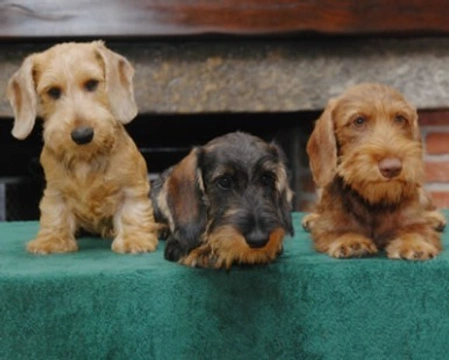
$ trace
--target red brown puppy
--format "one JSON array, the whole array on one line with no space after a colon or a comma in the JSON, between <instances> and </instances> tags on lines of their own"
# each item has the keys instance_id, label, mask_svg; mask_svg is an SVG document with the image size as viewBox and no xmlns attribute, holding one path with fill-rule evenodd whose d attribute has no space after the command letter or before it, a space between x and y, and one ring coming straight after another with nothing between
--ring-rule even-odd
<instances>
[{"instance_id":1,"label":"red brown puppy","mask_svg":"<svg viewBox=\"0 0 449 360\"><path fill-rule=\"evenodd\" d=\"M435 229L444 226L445 220L442 214L435 210L429 198L422 188L423 176L422 150L416 110L399 92L385 85L364 83L350 88L339 97L330 101L316 124L307 146L311 169L320 194L315 212L306 217L304 224L309 226L316 250L338 258L363 256L377 253L379 249L385 249L387 256L394 259L423 260L436 256L442 249L440 235Z\"/></svg>"}]
</instances>

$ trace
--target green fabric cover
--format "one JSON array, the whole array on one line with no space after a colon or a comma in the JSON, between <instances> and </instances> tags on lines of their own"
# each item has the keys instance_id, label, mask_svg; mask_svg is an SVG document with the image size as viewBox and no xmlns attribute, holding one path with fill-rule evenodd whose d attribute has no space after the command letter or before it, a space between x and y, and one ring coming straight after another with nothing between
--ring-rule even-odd
<instances>
[{"instance_id":1,"label":"green fabric cover","mask_svg":"<svg viewBox=\"0 0 449 360\"><path fill-rule=\"evenodd\" d=\"M33 256L25 252L25 243L37 233L38 222L0 223L0 359L96 359L171 359L412 359L449 359L449 251L428 262L412 262L389 260L383 256L366 259L337 260L313 251L309 237L300 227L300 213L293 216L297 236L285 240L285 252L276 263L264 267L234 268L229 272L188 268L163 260L163 241L156 253L141 255L119 255L111 252L109 240L86 238L80 240L80 251L72 254ZM449 240L446 235L445 244L447 248Z\"/></svg>"}]
</instances>

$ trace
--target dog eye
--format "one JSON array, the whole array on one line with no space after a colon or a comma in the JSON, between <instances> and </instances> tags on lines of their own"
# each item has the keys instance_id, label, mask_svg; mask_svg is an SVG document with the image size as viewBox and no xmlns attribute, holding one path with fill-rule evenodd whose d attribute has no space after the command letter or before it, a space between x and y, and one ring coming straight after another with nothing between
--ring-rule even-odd
<instances>
[{"instance_id":1,"label":"dog eye","mask_svg":"<svg viewBox=\"0 0 449 360\"><path fill-rule=\"evenodd\" d=\"M230 189L232 184L232 180L230 176L222 176L217 179L218 188L219 187L224 190L228 190Z\"/></svg>"},{"instance_id":2,"label":"dog eye","mask_svg":"<svg viewBox=\"0 0 449 360\"><path fill-rule=\"evenodd\" d=\"M273 186L275 182L275 178L273 174L269 173L266 173L261 176L261 181L262 185L269 187Z\"/></svg>"},{"instance_id":3,"label":"dog eye","mask_svg":"<svg viewBox=\"0 0 449 360\"><path fill-rule=\"evenodd\" d=\"M353 122L355 126L359 127L365 124L366 122L366 121L365 117L362 116L358 116Z\"/></svg>"},{"instance_id":4,"label":"dog eye","mask_svg":"<svg viewBox=\"0 0 449 360\"><path fill-rule=\"evenodd\" d=\"M398 124L403 125L407 123L407 119L404 116L400 115L396 115L394 121Z\"/></svg>"},{"instance_id":5,"label":"dog eye","mask_svg":"<svg viewBox=\"0 0 449 360\"><path fill-rule=\"evenodd\" d=\"M61 97L61 93L62 93L60 88L56 87L51 87L47 92L48 95L55 100L59 99Z\"/></svg>"},{"instance_id":6,"label":"dog eye","mask_svg":"<svg viewBox=\"0 0 449 360\"><path fill-rule=\"evenodd\" d=\"M85 90L89 91L87 92L92 92L96 90L98 86L99 82L98 80L90 79L92 80L88 80L84 85Z\"/></svg>"}]
</instances>

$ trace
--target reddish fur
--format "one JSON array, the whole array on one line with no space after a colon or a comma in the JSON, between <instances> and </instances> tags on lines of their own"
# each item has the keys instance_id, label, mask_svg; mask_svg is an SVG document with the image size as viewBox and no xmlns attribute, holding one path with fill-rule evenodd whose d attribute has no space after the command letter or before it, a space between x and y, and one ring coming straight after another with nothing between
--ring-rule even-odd
<instances>
[{"instance_id":1,"label":"reddish fur","mask_svg":"<svg viewBox=\"0 0 449 360\"><path fill-rule=\"evenodd\" d=\"M166 191L170 193L173 200L173 216L181 223L185 224L193 221L197 218L199 206L198 204L199 200L197 194L198 182L196 178L197 161L196 150L192 150L189 155L184 158L177 166L175 166L171 175L167 181L167 187Z\"/></svg>"},{"instance_id":2,"label":"reddish fur","mask_svg":"<svg viewBox=\"0 0 449 360\"><path fill-rule=\"evenodd\" d=\"M430 200L422 187L423 173L422 152L416 110L396 91L386 86L374 84L363 84L350 89L337 99L332 100L315 127L308 145L308 151L315 181L322 190L315 212L307 217L303 224L310 227L316 249L335 257L363 256L375 253L379 248L385 248L388 256L392 258L427 259L437 255L441 250L440 235L434 230L438 222L444 221L444 217L438 212L434 210ZM390 179L384 178L377 167L380 160L391 157L399 158L402 164L402 171L398 176ZM367 121L363 127L358 127L353 120L362 115ZM324 170L326 158L336 161L327 165L335 169L330 175L328 170ZM394 120L398 114L406 118L406 122ZM331 139L329 143L321 142L322 149L316 145L325 138ZM330 130L332 134L322 134Z\"/></svg>"},{"instance_id":3,"label":"reddish fur","mask_svg":"<svg viewBox=\"0 0 449 360\"><path fill-rule=\"evenodd\" d=\"M206 242L190 252L191 253L179 261L184 265L219 269L224 268L228 269L234 264L246 264L250 265L257 264L266 264L274 261L282 250L283 240L286 232L281 228L275 229L270 235L268 243L263 248L252 248L248 246L243 236L231 226L224 226L217 229L214 233L210 234Z\"/></svg>"}]
</instances>

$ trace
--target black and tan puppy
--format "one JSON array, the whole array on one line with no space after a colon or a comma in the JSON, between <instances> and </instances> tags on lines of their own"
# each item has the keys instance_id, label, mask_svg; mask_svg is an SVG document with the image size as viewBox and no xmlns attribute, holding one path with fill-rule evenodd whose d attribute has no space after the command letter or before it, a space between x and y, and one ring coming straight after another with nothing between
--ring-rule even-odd
<instances>
[{"instance_id":1,"label":"black and tan puppy","mask_svg":"<svg viewBox=\"0 0 449 360\"><path fill-rule=\"evenodd\" d=\"M254 136L240 132L235 132L214 139L204 146L194 148L181 162L167 170L155 181L151 192L156 220L168 225L169 232L165 249L165 258L171 261L177 261L185 265L210 268L229 268L234 264L264 264L274 261L282 251L285 233L293 234L291 215L291 206L292 192L288 184L288 179L284 156L281 150L275 144L269 144Z\"/></svg>"}]
</instances>

